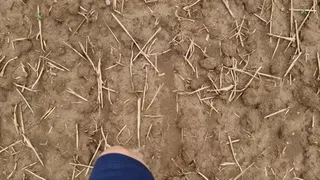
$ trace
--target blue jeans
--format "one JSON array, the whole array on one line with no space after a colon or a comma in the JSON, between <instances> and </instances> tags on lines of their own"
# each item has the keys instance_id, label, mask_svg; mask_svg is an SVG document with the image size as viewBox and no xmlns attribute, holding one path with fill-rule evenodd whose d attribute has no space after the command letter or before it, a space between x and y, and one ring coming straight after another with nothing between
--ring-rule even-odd
<instances>
[{"instance_id":1,"label":"blue jeans","mask_svg":"<svg viewBox=\"0 0 320 180\"><path fill-rule=\"evenodd\" d=\"M101 156L97 161L93 169L92 173L90 177L90 180L154 180L154 177L146 166L140 162L130 157L120 154L112 153L114 154L109 154Z\"/></svg>"}]
</instances>

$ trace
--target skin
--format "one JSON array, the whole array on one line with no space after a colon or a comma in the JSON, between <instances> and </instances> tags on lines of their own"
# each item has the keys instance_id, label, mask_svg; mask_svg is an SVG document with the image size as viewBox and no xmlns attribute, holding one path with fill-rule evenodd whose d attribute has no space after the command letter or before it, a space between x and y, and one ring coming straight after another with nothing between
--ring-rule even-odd
<instances>
[{"instance_id":1,"label":"skin","mask_svg":"<svg viewBox=\"0 0 320 180\"><path fill-rule=\"evenodd\" d=\"M135 153L128 150L120 146L114 146L109 148L108 148L100 155L102 156L104 155L111 154L115 153L124 155L132 158L135 159L143 164L147 167L146 163L143 160L139 155L138 153Z\"/></svg>"}]
</instances>

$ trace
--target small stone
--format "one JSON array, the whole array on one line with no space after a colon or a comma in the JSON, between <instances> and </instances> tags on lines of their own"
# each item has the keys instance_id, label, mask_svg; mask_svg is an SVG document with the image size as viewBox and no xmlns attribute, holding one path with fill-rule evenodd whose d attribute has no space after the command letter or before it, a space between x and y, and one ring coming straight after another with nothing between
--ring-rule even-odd
<instances>
[{"instance_id":1,"label":"small stone","mask_svg":"<svg viewBox=\"0 0 320 180\"><path fill-rule=\"evenodd\" d=\"M211 57L207 58L206 58L202 60L200 60L200 66L205 69L208 70L215 70L215 69L219 70L221 67L222 66L221 61Z\"/></svg>"},{"instance_id":2,"label":"small stone","mask_svg":"<svg viewBox=\"0 0 320 180\"><path fill-rule=\"evenodd\" d=\"M111 5L111 1L109 0L105 0L105 2L107 6Z\"/></svg>"}]
</instances>

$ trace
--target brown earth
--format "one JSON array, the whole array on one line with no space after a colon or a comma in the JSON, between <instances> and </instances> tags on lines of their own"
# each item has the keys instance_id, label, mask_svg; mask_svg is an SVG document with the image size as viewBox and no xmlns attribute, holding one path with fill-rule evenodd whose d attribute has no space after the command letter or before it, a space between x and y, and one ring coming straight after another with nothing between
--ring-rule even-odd
<instances>
[{"instance_id":1,"label":"brown earth","mask_svg":"<svg viewBox=\"0 0 320 180\"><path fill-rule=\"evenodd\" d=\"M0 44L1 52L0 71L0 103L0 179L37 179L32 172L48 180L77 179L88 179L87 167L79 165L75 166L69 163L89 165L92 158L96 159L95 153L100 154L106 144L101 131L105 133L109 145L120 145L141 153L156 178L172 180L185 179L196 180L200 179L225 180L234 179L242 172L240 179L295 179L320 180L320 129L319 68L316 54L320 46L320 25L317 0L293 0L294 11L291 25L290 0L275 1L273 6L270 0L230 0L230 11L235 15L234 20L222 1L197 0L160 0L148 3L141 0L126 0L117 2L116 11L102 0L13 0L0 2ZM96 70L100 58L102 85L112 90L103 90L104 107L98 100L98 82ZM138 144L137 116L138 98L142 98L140 133L140 148ZM288 40L267 35L270 33L293 39L290 45ZM131 59L139 53L138 45L143 51L131 65ZM39 28L38 19L41 23L43 40L38 36ZM30 140L35 150L30 149L23 136ZM82 97L68 93L70 89ZM85 50L94 64L89 63ZM232 140L233 156L228 137ZM67 46L72 45L79 54ZM79 42L83 44L83 50L79 47ZM37 4L41 10L37 14ZM306 11L314 7L313 12ZM161 27L160 33L154 33ZM278 47L272 59L278 41Z\"/></svg>"}]
</instances>

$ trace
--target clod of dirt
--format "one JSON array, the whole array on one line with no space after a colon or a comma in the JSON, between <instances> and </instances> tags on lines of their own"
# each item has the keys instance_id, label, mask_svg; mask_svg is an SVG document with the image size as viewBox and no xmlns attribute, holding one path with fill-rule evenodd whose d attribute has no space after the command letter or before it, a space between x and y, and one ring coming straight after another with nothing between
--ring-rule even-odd
<instances>
[{"instance_id":1,"label":"clod of dirt","mask_svg":"<svg viewBox=\"0 0 320 180\"><path fill-rule=\"evenodd\" d=\"M79 9L80 8L79 4L73 4L73 3L69 5L68 10L68 11L70 14L75 16L78 15Z\"/></svg>"},{"instance_id":2,"label":"clod of dirt","mask_svg":"<svg viewBox=\"0 0 320 180\"><path fill-rule=\"evenodd\" d=\"M294 96L297 100L300 103L308 107L313 109L317 109L320 110L320 104L319 97L315 91L314 93L314 91L311 87L307 86L303 85L305 86L298 87L294 94Z\"/></svg>"},{"instance_id":3,"label":"clod of dirt","mask_svg":"<svg viewBox=\"0 0 320 180\"><path fill-rule=\"evenodd\" d=\"M248 13L253 13L257 12L258 8L257 4L256 6L256 1L254 0L244 0L244 3L243 1L246 10L247 10Z\"/></svg>"},{"instance_id":4,"label":"clod of dirt","mask_svg":"<svg viewBox=\"0 0 320 180\"><path fill-rule=\"evenodd\" d=\"M12 90L13 88L12 78L0 78L0 88L4 89L5 90Z\"/></svg>"},{"instance_id":5,"label":"clod of dirt","mask_svg":"<svg viewBox=\"0 0 320 180\"><path fill-rule=\"evenodd\" d=\"M67 54L66 53L66 47L64 46L62 46L56 49L56 51L57 55L60 56Z\"/></svg>"},{"instance_id":6,"label":"clod of dirt","mask_svg":"<svg viewBox=\"0 0 320 180\"><path fill-rule=\"evenodd\" d=\"M308 142L312 145L317 145L320 141L320 139L315 135L309 135L308 138Z\"/></svg>"},{"instance_id":7,"label":"clod of dirt","mask_svg":"<svg viewBox=\"0 0 320 180\"><path fill-rule=\"evenodd\" d=\"M191 80L190 87L192 90L196 90L200 88L202 88L200 87L204 84L206 79L203 77L198 77L200 78L193 79Z\"/></svg>"},{"instance_id":8,"label":"clod of dirt","mask_svg":"<svg viewBox=\"0 0 320 180\"><path fill-rule=\"evenodd\" d=\"M20 76L20 77L16 79L16 83L21 84L27 84L28 80L27 77L23 76Z\"/></svg>"},{"instance_id":9,"label":"clod of dirt","mask_svg":"<svg viewBox=\"0 0 320 180\"><path fill-rule=\"evenodd\" d=\"M227 56L231 57L235 57L236 55L237 46L236 43L231 42L233 41L222 41L221 45L221 49L223 53Z\"/></svg>"},{"instance_id":10,"label":"clod of dirt","mask_svg":"<svg viewBox=\"0 0 320 180\"><path fill-rule=\"evenodd\" d=\"M0 93L1 91L0 96L0 102L4 102L7 101L7 93L4 89L0 88Z\"/></svg>"},{"instance_id":11,"label":"clod of dirt","mask_svg":"<svg viewBox=\"0 0 320 180\"><path fill-rule=\"evenodd\" d=\"M258 90L252 88L248 88L243 94L242 96L242 100L244 104L245 105L252 106L256 106L260 104L261 102L261 98L260 98Z\"/></svg>"},{"instance_id":12,"label":"clod of dirt","mask_svg":"<svg viewBox=\"0 0 320 180\"><path fill-rule=\"evenodd\" d=\"M44 2L49 8L49 6L53 6L56 2L51 0L45 0ZM23 2L27 4L28 0L22 0Z\"/></svg>"},{"instance_id":13,"label":"clod of dirt","mask_svg":"<svg viewBox=\"0 0 320 180\"><path fill-rule=\"evenodd\" d=\"M18 52L19 50L19 55L28 53L32 48L33 47L33 43L29 40L22 40L24 41L20 41L16 42L15 46L17 50Z\"/></svg>"},{"instance_id":14,"label":"clod of dirt","mask_svg":"<svg viewBox=\"0 0 320 180\"><path fill-rule=\"evenodd\" d=\"M260 111L249 111L242 117L241 118L240 124L247 130L251 132L255 132L259 130L260 128L260 124L261 116L259 112Z\"/></svg>"},{"instance_id":15,"label":"clod of dirt","mask_svg":"<svg viewBox=\"0 0 320 180\"><path fill-rule=\"evenodd\" d=\"M58 20L62 22L66 20L62 17L64 17L64 13L66 10L64 6L55 6L55 8L52 8L50 15L52 18Z\"/></svg>"},{"instance_id":16,"label":"clod of dirt","mask_svg":"<svg viewBox=\"0 0 320 180\"><path fill-rule=\"evenodd\" d=\"M4 38L0 38L0 48L2 48L3 44L4 46L5 40Z\"/></svg>"},{"instance_id":17,"label":"clod of dirt","mask_svg":"<svg viewBox=\"0 0 320 180\"><path fill-rule=\"evenodd\" d=\"M255 50L258 45L257 42L256 38L257 39L256 35L254 34L245 33L247 37L248 36L250 37L246 40L245 41L245 47L244 47L248 53L250 53L254 50Z\"/></svg>"},{"instance_id":18,"label":"clod of dirt","mask_svg":"<svg viewBox=\"0 0 320 180\"><path fill-rule=\"evenodd\" d=\"M77 110L79 113L88 114L95 111L98 107L98 104L92 101L89 102L80 104L77 104L76 106Z\"/></svg>"},{"instance_id":19,"label":"clod of dirt","mask_svg":"<svg viewBox=\"0 0 320 180\"><path fill-rule=\"evenodd\" d=\"M232 67L233 63L232 65L232 59L228 57L225 57L224 59L223 57L222 64L227 67Z\"/></svg>"},{"instance_id":20,"label":"clod of dirt","mask_svg":"<svg viewBox=\"0 0 320 180\"><path fill-rule=\"evenodd\" d=\"M270 70L271 74L274 75L279 76L282 70L282 65L281 67L282 62L283 62L285 61L281 61L284 59L279 60L278 58L277 60L275 60L271 63Z\"/></svg>"},{"instance_id":21,"label":"clod of dirt","mask_svg":"<svg viewBox=\"0 0 320 180\"><path fill-rule=\"evenodd\" d=\"M90 68L86 66L80 65L82 66L78 66L77 69L77 74L79 78L87 78L90 74Z\"/></svg>"},{"instance_id":22,"label":"clod of dirt","mask_svg":"<svg viewBox=\"0 0 320 180\"><path fill-rule=\"evenodd\" d=\"M316 37L315 31L314 33L313 30L308 27L310 26L306 26L306 28L302 31L301 32L301 40L305 43L311 46L313 46L317 44L317 41L314 40L314 37Z\"/></svg>"},{"instance_id":23,"label":"clod of dirt","mask_svg":"<svg viewBox=\"0 0 320 180\"><path fill-rule=\"evenodd\" d=\"M62 56L66 54L67 50L66 46L62 43L57 43L55 44L51 44L47 46L47 49L52 51L52 56L54 57L58 56Z\"/></svg>"},{"instance_id":24,"label":"clod of dirt","mask_svg":"<svg viewBox=\"0 0 320 180\"><path fill-rule=\"evenodd\" d=\"M80 2L81 6L85 8L86 9L90 9L93 4L93 0L80 0Z\"/></svg>"},{"instance_id":25,"label":"clod of dirt","mask_svg":"<svg viewBox=\"0 0 320 180\"><path fill-rule=\"evenodd\" d=\"M199 61L200 66L205 69L208 70L216 70L220 71L221 67L222 67L222 63L220 59L212 58L213 57L209 57L204 59Z\"/></svg>"},{"instance_id":26,"label":"clod of dirt","mask_svg":"<svg viewBox=\"0 0 320 180\"><path fill-rule=\"evenodd\" d=\"M288 136L292 133L292 131L289 127L289 126L284 124L282 125L281 125L277 133L279 139L282 139Z\"/></svg>"}]
</instances>

